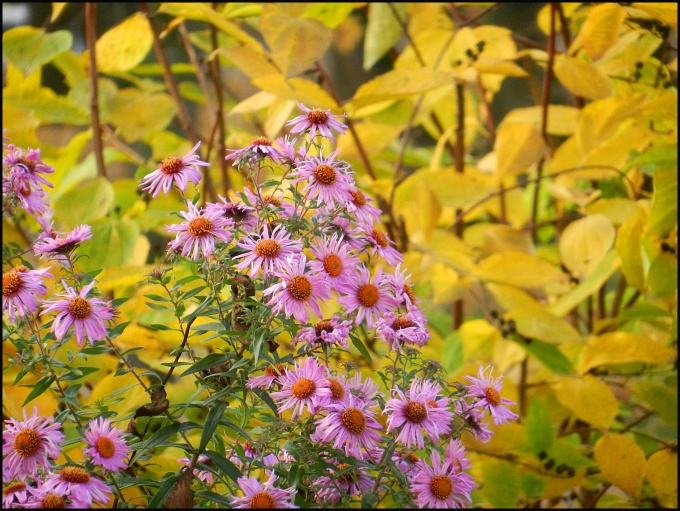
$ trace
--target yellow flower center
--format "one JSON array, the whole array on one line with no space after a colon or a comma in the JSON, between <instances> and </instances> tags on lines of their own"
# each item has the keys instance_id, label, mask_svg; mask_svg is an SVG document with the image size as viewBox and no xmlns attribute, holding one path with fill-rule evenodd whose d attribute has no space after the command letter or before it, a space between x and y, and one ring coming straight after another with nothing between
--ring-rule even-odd
<instances>
[{"instance_id":1,"label":"yellow flower center","mask_svg":"<svg viewBox=\"0 0 680 511\"><path fill-rule=\"evenodd\" d=\"M68 308L69 313L76 319L84 319L90 316L92 312L92 308L88 300L80 297L76 297L69 303Z\"/></svg>"},{"instance_id":2,"label":"yellow flower center","mask_svg":"<svg viewBox=\"0 0 680 511\"><path fill-rule=\"evenodd\" d=\"M330 254L324 259L323 264L324 269L331 277L336 277L342 273L343 269L343 265L342 261L340 257L334 254Z\"/></svg>"},{"instance_id":3,"label":"yellow flower center","mask_svg":"<svg viewBox=\"0 0 680 511\"><path fill-rule=\"evenodd\" d=\"M21 276L17 274L13 269L11 272L3 273L2 286L2 294L5 296L10 296L16 293L21 289L22 285L22 280Z\"/></svg>"},{"instance_id":4,"label":"yellow flower center","mask_svg":"<svg viewBox=\"0 0 680 511\"><path fill-rule=\"evenodd\" d=\"M487 402L493 406L499 406L501 403L501 399L499 393L492 387L487 387L484 391L485 396L487 400Z\"/></svg>"},{"instance_id":5,"label":"yellow flower center","mask_svg":"<svg viewBox=\"0 0 680 511\"><path fill-rule=\"evenodd\" d=\"M195 237L201 237L205 235L210 233L213 228L213 223L205 217L199 217L191 221L190 221L187 229L190 234Z\"/></svg>"},{"instance_id":6,"label":"yellow flower center","mask_svg":"<svg viewBox=\"0 0 680 511\"><path fill-rule=\"evenodd\" d=\"M415 423L420 423L426 418L427 414L425 407L418 403L410 402L405 405L404 413L408 421Z\"/></svg>"},{"instance_id":7,"label":"yellow flower center","mask_svg":"<svg viewBox=\"0 0 680 511\"><path fill-rule=\"evenodd\" d=\"M377 304L380 298L380 294L378 288L371 284L365 284L360 287L358 291L357 297L360 304L365 307L371 307Z\"/></svg>"},{"instance_id":8,"label":"yellow flower center","mask_svg":"<svg viewBox=\"0 0 680 511\"><path fill-rule=\"evenodd\" d=\"M357 206L360 207L364 206L367 202L365 195L361 192L361 191L357 190L356 191L352 191L350 192L353 198L352 202Z\"/></svg>"},{"instance_id":9,"label":"yellow flower center","mask_svg":"<svg viewBox=\"0 0 680 511\"><path fill-rule=\"evenodd\" d=\"M62 470L60 475L61 479L67 482L84 484L89 482L90 476L84 469L77 467L67 467Z\"/></svg>"},{"instance_id":10,"label":"yellow flower center","mask_svg":"<svg viewBox=\"0 0 680 511\"><path fill-rule=\"evenodd\" d=\"M304 276L293 276L288 283L289 292L294 299L301 301L305 300L311 296L312 292L312 286L309 280Z\"/></svg>"},{"instance_id":11,"label":"yellow flower center","mask_svg":"<svg viewBox=\"0 0 680 511\"><path fill-rule=\"evenodd\" d=\"M324 111L320 109L314 109L307 113L307 119L313 124L323 124L327 123L329 119L328 114Z\"/></svg>"},{"instance_id":12,"label":"yellow flower center","mask_svg":"<svg viewBox=\"0 0 680 511\"><path fill-rule=\"evenodd\" d=\"M341 420L346 429L353 434L359 434L363 432L366 427L366 420L364 414L358 409L352 407L348 407L341 415Z\"/></svg>"},{"instance_id":13,"label":"yellow flower center","mask_svg":"<svg viewBox=\"0 0 680 511\"><path fill-rule=\"evenodd\" d=\"M176 174L180 172L184 166L181 158L175 156L173 157L167 157L163 159L160 166L160 170L167 175L172 175Z\"/></svg>"},{"instance_id":14,"label":"yellow flower center","mask_svg":"<svg viewBox=\"0 0 680 511\"><path fill-rule=\"evenodd\" d=\"M14 482L16 483L12 483L3 489L2 493L3 497L8 496L16 492L21 491L26 489L26 484L22 482Z\"/></svg>"},{"instance_id":15,"label":"yellow flower center","mask_svg":"<svg viewBox=\"0 0 680 511\"><path fill-rule=\"evenodd\" d=\"M251 142L251 146L271 146L272 144L270 140L264 137L257 137Z\"/></svg>"},{"instance_id":16,"label":"yellow flower center","mask_svg":"<svg viewBox=\"0 0 680 511\"><path fill-rule=\"evenodd\" d=\"M325 185L329 185L334 183L337 178L337 173L333 167L325 164L320 164L322 165L317 166L314 172L317 181Z\"/></svg>"},{"instance_id":17,"label":"yellow flower center","mask_svg":"<svg viewBox=\"0 0 680 511\"><path fill-rule=\"evenodd\" d=\"M260 492L254 496L251 500L249 504L249 508L254 509L274 509L276 504L275 500L269 493L265 492Z\"/></svg>"},{"instance_id":18,"label":"yellow flower center","mask_svg":"<svg viewBox=\"0 0 680 511\"><path fill-rule=\"evenodd\" d=\"M393 322L391 326L392 330L399 330L407 328L416 326L416 324L403 315L396 318Z\"/></svg>"},{"instance_id":19,"label":"yellow flower center","mask_svg":"<svg viewBox=\"0 0 680 511\"><path fill-rule=\"evenodd\" d=\"M433 494L436 498L440 500L444 500L448 498L453 492L453 483L450 478L444 475L437 475L432 478L430 484L430 488Z\"/></svg>"},{"instance_id":20,"label":"yellow flower center","mask_svg":"<svg viewBox=\"0 0 680 511\"><path fill-rule=\"evenodd\" d=\"M281 246L276 240L270 239L266 239L259 241L256 245L255 250L258 255L262 257L269 258L274 258L279 254L281 250Z\"/></svg>"},{"instance_id":21,"label":"yellow flower center","mask_svg":"<svg viewBox=\"0 0 680 511\"><path fill-rule=\"evenodd\" d=\"M42 507L46 509L66 509L66 504L65 500L61 497L53 494L50 494L43 498L42 503Z\"/></svg>"},{"instance_id":22,"label":"yellow flower center","mask_svg":"<svg viewBox=\"0 0 680 511\"><path fill-rule=\"evenodd\" d=\"M271 196L265 196L263 200L264 200L265 204L270 204L277 207L281 207L282 203L283 202L279 199L275 197Z\"/></svg>"},{"instance_id":23,"label":"yellow flower center","mask_svg":"<svg viewBox=\"0 0 680 511\"><path fill-rule=\"evenodd\" d=\"M315 388L314 382L308 378L300 378L293 384L292 388L292 392L293 396L299 399L304 399L311 395Z\"/></svg>"},{"instance_id":24,"label":"yellow flower center","mask_svg":"<svg viewBox=\"0 0 680 511\"><path fill-rule=\"evenodd\" d=\"M330 377L328 380L331 383L330 388L332 395L333 399L340 399L344 397L345 393L344 389L339 381Z\"/></svg>"},{"instance_id":25,"label":"yellow flower center","mask_svg":"<svg viewBox=\"0 0 680 511\"><path fill-rule=\"evenodd\" d=\"M95 447L99 454L104 458L112 458L116 452L114 443L108 438L103 436L96 441Z\"/></svg>"},{"instance_id":26,"label":"yellow flower center","mask_svg":"<svg viewBox=\"0 0 680 511\"><path fill-rule=\"evenodd\" d=\"M389 242L386 235L380 231L376 229L374 229L371 234L371 235L375 240L378 245L382 248L386 248L389 246Z\"/></svg>"}]
</instances>

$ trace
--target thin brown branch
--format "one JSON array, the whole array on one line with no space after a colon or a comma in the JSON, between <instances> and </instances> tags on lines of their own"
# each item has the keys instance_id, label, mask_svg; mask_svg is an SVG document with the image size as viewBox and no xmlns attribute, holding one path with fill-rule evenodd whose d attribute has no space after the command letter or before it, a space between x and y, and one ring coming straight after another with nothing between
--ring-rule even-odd
<instances>
[{"instance_id":1,"label":"thin brown branch","mask_svg":"<svg viewBox=\"0 0 680 511\"><path fill-rule=\"evenodd\" d=\"M200 87L206 100L208 110L213 112L214 108L212 97L210 93L210 88L208 82L189 37L189 35L184 22L181 22L178 27L181 38L190 62L194 68L196 77Z\"/></svg>"},{"instance_id":2,"label":"thin brown branch","mask_svg":"<svg viewBox=\"0 0 680 511\"><path fill-rule=\"evenodd\" d=\"M103 149L99 116L98 95L98 77L96 57L96 4L91 2L85 3L85 22L86 42L89 54L91 95L90 98L90 107L91 121L93 132L93 146L97 168L98 176L103 177L107 177L103 154Z\"/></svg>"},{"instance_id":3,"label":"thin brown branch","mask_svg":"<svg viewBox=\"0 0 680 511\"><path fill-rule=\"evenodd\" d=\"M228 173L228 162L225 160L226 152L225 142L226 138L226 131L224 111L223 106L222 85L220 71L220 63L218 50L217 29L213 24L209 24L210 36L213 53L213 57L209 64L210 72L213 82L215 91L217 107L215 113L218 123L218 158L220 165L222 180L222 190L225 197L226 197L230 188L230 181ZM217 3L212 3L213 9L217 9Z\"/></svg>"},{"instance_id":4,"label":"thin brown branch","mask_svg":"<svg viewBox=\"0 0 680 511\"><path fill-rule=\"evenodd\" d=\"M455 162L455 172L458 174L464 174L465 140L465 116L464 85L456 81L455 86L457 106L456 131ZM452 326L454 331L459 329L463 322L464 311L462 298L454 301L452 310L453 322ZM460 222L455 228L456 235L462 240L465 228L464 223ZM456 210L456 215L460 214L462 210Z\"/></svg>"}]
</instances>

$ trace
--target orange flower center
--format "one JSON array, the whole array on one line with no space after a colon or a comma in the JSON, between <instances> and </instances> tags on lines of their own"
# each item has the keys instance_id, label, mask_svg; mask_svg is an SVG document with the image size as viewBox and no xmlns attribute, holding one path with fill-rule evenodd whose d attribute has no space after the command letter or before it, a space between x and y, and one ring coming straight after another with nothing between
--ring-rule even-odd
<instances>
[{"instance_id":1,"label":"orange flower center","mask_svg":"<svg viewBox=\"0 0 680 511\"><path fill-rule=\"evenodd\" d=\"M98 452L103 458L112 458L116 452L114 443L110 439L106 437L102 436L97 440L95 445Z\"/></svg>"},{"instance_id":2,"label":"orange flower center","mask_svg":"<svg viewBox=\"0 0 680 511\"><path fill-rule=\"evenodd\" d=\"M328 380L331 383L330 388L332 395L333 399L340 399L344 397L345 393L344 389L339 381L330 377Z\"/></svg>"},{"instance_id":3,"label":"orange flower center","mask_svg":"<svg viewBox=\"0 0 680 511\"><path fill-rule=\"evenodd\" d=\"M3 496L3 497L8 496L16 492L24 490L26 488L26 484L22 482L16 482L11 484L4 488L2 492Z\"/></svg>"},{"instance_id":4,"label":"orange flower center","mask_svg":"<svg viewBox=\"0 0 680 511\"><path fill-rule=\"evenodd\" d=\"M416 326L416 324L403 315L396 318L393 322L391 326L392 330L399 330L407 328Z\"/></svg>"},{"instance_id":5,"label":"orange flower center","mask_svg":"<svg viewBox=\"0 0 680 511\"><path fill-rule=\"evenodd\" d=\"M255 250L258 255L262 257L269 258L274 258L279 254L281 250L281 246L276 240L270 239L266 239L259 241L256 245Z\"/></svg>"},{"instance_id":6,"label":"orange flower center","mask_svg":"<svg viewBox=\"0 0 680 511\"><path fill-rule=\"evenodd\" d=\"M430 407L434 408L438 408L438 404L435 401L431 400L427 403Z\"/></svg>"},{"instance_id":7,"label":"orange flower center","mask_svg":"<svg viewBox=\"0 0 680 511\"><path fill-rule=\"evenodd\" d=\"M383 233L382 232L377 230L378 229L374 229L371 234L371 235L375 240L378 245L382 248L386 248L389 246L389 242L387 236Z\"/></svg>"},{"instance_id":8,"label":"orange flower center","mask_svg":"<svg viewBox=\"0 0 680 511\"><path fill-rule=\"evenodd\" d=\"M182 158L175 156L170 156L163 159L160 166L161 172L169 176L176 174L181 171L184 166L184 163L182 163Z\"/></svg>"},{"instance_id":9,"label":"orange flower center","mask_svg":"<svg viewBox=\"0 0 680 511\"><path fill-rule=\"evenodd\" d=\"M325 185L329 185L334 183L337 178L337 173L333 167L325 164L320 164L322 165L317 166L314 172L317 181Z\"/></svg>"},{"instance_id":10,"label":"orange flower center","mask_svg":"<svg viewBox=\"0 0 680 511\"><path fill-rule=\"evenodd\" d=\"M24 157L23 157L18 160L18 163L23 165L27 167L32 174L35 170L36 165L35 161Z\"/></svg>"},{"instance_id":11,"label":"orange flower center","mask_svg":"<svg viewBox=\"0 0 680 511\"><path fill-rule=\"evenodd\" d=\"M251 500L249 504L249 508L254 509L274 509L276 504L275 500L269 493L265 492L260 492L254 496Z\"/></svg>"},{"instance_id":12,"label":"orange flower center","mask_svg":"<svg viewBox=\"0 0 680 511\"><path fill-rule=\"evenodd\" d=\"M460 462L457 458L454 458L452 464L454 468L456 473L460 473L462 470L462 466Z\"/></svg>"},{"instance_id":13,"label":"orange flower center","mask_svg":"<svg viewBox=\"0 0 680 511\"><path fill-rule=\"evenodd\" d=\"M324 111L320 109L314 109L307 113L307 119L313 124L324 124L328 122L329 118L328 114Z\"/></svg>"},{"instance_id":14,"label":"orange flower center","mask_svg":"<svg viewBox=\"0 0 680 511\"><path fill-rule=\"evenodd\" d=\"M76 297L69 303L68 308L69 313L76 319L84 319L90 316L92 312L92 308L88 300L80 297Z\"/></svg>"},{"instance_id":15,"label":"orange flower center","mask_svg":"<svg viewBox=\"0 0 680 511\"><path fill-rule=\"evenodd\" d=\"M206 218L202 217L198 217L190 222L187 229L190 234L195 237L201 237L205 235L210 233L213 228L213 223Z\"/></svg>"},{"instance_id":16,"label":"orange flower center","mask_svg":"<svg viewBox=\"0 0 680 511\"><path fill-rule=\"evenodd\" d=\"M323 264L324 269L331 277L336 277L342 273L343 269L343 265L342 261L340 257L334 254L330 254L324 259Z\"/></svg>"},{"instance_id":17,"label":"orange flower center","mask_svg":"<svg viewBox=\"0 0 680 511\"><path fill-rule=\"evenodd\" d=\"M366 205L367 201L365 196L361 191L357 190L356 191L352 191L350 192L353 198L352 202L357 206L360 207Z\"/></svg>"},{"instance_id":18,"label":"orange flower center","mask_svg":"<svg viewBox=\"0 0 680 511\"><path fill-rule=\"evenodd\" d=\"M275 197L271 196L265 196L263 200L264 200L265 204L270 204L277 207L281 207L282 203L283 202L279 199Z\"/></svg>"},{"instance_id":19,"label":"orange flower center","mask_svg":"<svg viewBox=\"0 0 680 511\"><path fill-rule=\"evenodd\" d=\"M426 418L427 414L425 407L418 403L410 402L405 405L404 413L408 421L415 423L420 423Z\"/></svg>"},{"instance_id":20,"label":"orange flower center","mask_svg":"<svg viewBox=\"0 0 680 511\"><path fill-rule=\"evenodd\" d=\"M288 283L289 292L294 299L301 301L305 300L311 296L312 292L312 286L309 280L304 276L293 276Z\"/></svg>"},{"instance_id":21,"label":"orange flower center","mask_svg":"<svg viewBox=\"0 0 680 511\"><path fill-rule=\"evenodd\" d=\"M15 451L22 456L29 457L37 453L40 446L40 436L34 429L25 429L15 437L13 446Z\"/></svg>"},{"instance_id":22,"label":"orange flower center","mask_svg":"<svg viewBox=\"0 0 680 511\"><path fill-rule=\"evenodd\" d=\"M338 475L337 480L342 483L349 484L353 482L353 478L352 473L354 471L349 471L339 476ZM350 467L350 465L345 463L341 463L337 465L338 472L346 469Z\"/></svg>"},{"instance_id":23,"label":"orange flower center","mask_svg":"<svg viewBox=\"0 0 680 511\"><path fill-rule=\"evenodd\" d=\"M380 296L379 291L377 287L371 284L365 284L360 287L358 291L358 300L361 305L365 307L371 307L377 304L379 300Z\"/></svg>"},{"instance_id":24,"label":"orange flower center","mask_svg":"<svg viewBox=\"0 0 680 511\"><path fill-rule=\"evenodd\" d=\"M366 420L364 414L358 409L352 407L348 407L341 415L341 420L346 429L353 434L359 434L363 432L366 427Z\"/></svg>"},{"instance_id":25,"label":"orange flower center","mask_svg":"<svg viewBox=\"0 0 680 511\"><path fill-rule=\"evenodd\" d=\"M22 277L13 270L3 274L2 285L2 294L5 296L10 296L16 293L21 289L22 285Z\"/></svg>"},{"instance_id":26,"label":"orange flower center","mask_svg":"<svg viewBox=\"0 0 680 511\"><path fill-rule=\"evenodd\" d=\"M304 399L311 395L315 388L314 382L308 378L300 378L293 384L292 388L292 392L293 396L299 399Z\"/></svg>"},{"instance_id":27,"label":"orange flower center","mask_svg":"<svg viewBox=\"0 0 680 511\"><path fill-rule=\"evenodd\" d=\"M404 292L408 297L410 299L411 303L415 304L416 301L416 297L410 285L406 284L404 284L403 290Z\"/></svg>"},{"instance_id":28,"label":"orange flower center","mask_svg":"<svg viewBox=\"0 0 680 511\"><path fill-rule=\"evenodd\" d=\"M272 144L270 140L264 137L257 137L251 142L251 146L259 146L257 145L264 146L271 146Z\"/></svg>"},{"instance_id":29,"label":"orange flower center","mask_svg":"<svg viewBox=\"0 0 680 511\"><path fill-rule=\"evenodd\" d=\"M487 387L484 391L485 396L487 400L487 402L493 406L499 406L501 403L501 399L499 393L492 387Z\"/></svg>"},{"instance_id":30,"label":"orange flower center","mask_svg":"<svg viewBox=\"0 0 680 511\"><path fill-rule=\"evenodd\" d=\"M77 467L67 467L62 470L60 475L61 479L67 482L84 484L89 482L90 476L84 469Z\"/></svg>"},{"instance_id":31,"label":"orange flower center","mask_svg":"<svg viewBox=\"0 0 680 511\"><path fill-rule=\"evenodd\" d=\"M335 330L334 329L330 321L321 321L315 327L315 331L316 335L320 338L321 336L321 332L326 331L324 332L331 333Z\"/></svg>"},{"instance_id":32,"label":"orange flower center","mask_svg":"<svg viewBox=\"0 0 680 511\"><path fill-rule=\"evenodd\" d=\"M414 453L413 452L409 452L407 456L408 461L409 461L412 465L418 462L419 460L418 456Z\"/></svg>"},{"instance_id":33,"label":"orange flower center","mask_svg":"<svg viewBox=\"0 0 680 511\"><path fill-rule=\"evenodd\" d=\"M265 371L267 375L276 377L284 373L285 369L285 366L281 364L277 364L277 365L268 366Z\"/></svg>"},{"instance_id":34,"label":"orange flower center","mask_svg":"<svg viewBox=\"0 0 680 511\"><path fill-rule=\"evenodd\" d=\"M27 197L31 195L32 193L32 191L29 185L26 185L19 189L19 193L25 197Z\"/></svg>"},{"instance_id":35,"label":"orange flower center","mask_svg":"<svg viewBox=\"0 0 680 511\"><path fill-rule=\"evenodd\" d=\"M433 494L436 498L440 500L444 500L448 498L453 492L453 483L450 478L444 475L437 475L432 478L430 484L430 488Z\"/></svg>"},{"instance_id":36,"label":"orange flower center","mask_svg":"<svg viewBox=\"0 0 680 511\"><path fill-rule=\"evenodd\" d=\"M50 494L43 498L42 503L42 507L46 509L66 509L66 504L65 500L61 497L53 494Z\"/></svg>"}]
</instances>

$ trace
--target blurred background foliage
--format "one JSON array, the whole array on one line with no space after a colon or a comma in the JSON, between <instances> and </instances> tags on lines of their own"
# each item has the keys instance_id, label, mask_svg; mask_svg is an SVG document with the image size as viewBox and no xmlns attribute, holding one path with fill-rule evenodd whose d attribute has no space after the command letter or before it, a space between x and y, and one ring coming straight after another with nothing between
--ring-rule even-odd
<instances>
[{"instance_id":1,"label":"blurred background foliage","mask_svg":"<svg viewBox=\"0 0 680 511\"><path fill-rule=\"evenodd\" d=\"M472 456L476 504L495 507L677 507L677 4L668 3L279 3L3 4L3 129L13 145L41 149L44 161L56 169L49 195L60 231L91 223L94 239L83 244L82 271L100 270L98 287L111 298L128 297L120 308L122 321L132 322L115 341L121 350L139 347L134 363L163 372L180 333L156 327L175 324L173 314L149 308L144 296L160 292L142 281L152 268L161 263L169 237L165 229L181 206L178 193L150 200L138 191L138 180L156 168L163 157L184 154L200 139L202 158L213 164L197 188L207 202L243 188L244 178L224 160L225 148L242 148L259 136L274 138L285 133L284 122L298 113L296 102L345 114L350 133L338 140L341 158L352 164L360 188L378 201L386 230L402 252L433 335L422 356L440 362L454 381L489 363L506 376L503 396L518 401L519 422L500 427L488 445L464 438ZM125 417L147 400L115 372L119 362L108 353L86 361L102 370L83 377L82 403L101 403ZM30 388L11 386L17 370L6 365L13 348L3 345L3 416L16 418ZM27 244L38 225L28 218L3 219L3 240ZM197 357L208 355L222 341L199 331L191 340ZM179 381L167 390L174 400L189 401L194 388ZM53 414L58 399L48 391L36 400L43 414ZM158 474L179 467L176 453L168 451ZM372 368L357 352L357 361ZM384 347L368 345L374 354Z\"/></svg>"}]
</instances>

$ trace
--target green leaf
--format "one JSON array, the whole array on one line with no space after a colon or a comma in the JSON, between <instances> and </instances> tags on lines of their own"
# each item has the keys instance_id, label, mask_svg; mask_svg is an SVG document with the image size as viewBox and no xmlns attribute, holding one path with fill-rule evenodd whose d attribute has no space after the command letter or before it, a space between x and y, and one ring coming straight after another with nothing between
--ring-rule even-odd
<instances>
[{"instance_id":1,"label":"green leaf","mask_svg":"<svg viewBox=\"0 0 680 511\"><path fill-rule=\"evenodd\" d=\"M443 360L445 368L449 374L455 374L464 364L463 344L461 339L460 330L456 330L446 337L443 342Z\"/></svg>"},{"instance_id":2,"label":"green leaf","mask_svg":"<svg viewBox=\"0 0 680 511\"><path fill-rule=\"evenodd\" d=\"M160 509L163 502L167 497L170 491L179 478L180 473L179 472L172 475L163 481L158 490L154 495L152 499L148 502L147 507L150 509Z\"/></svg>"},{"instance_id":3,"label":"green leaf","mask_svg":"<svg viewBox=\"0 0 680 511\"><path fill-rule=\"evenodd\" d=\"M372 2L368 4L368 18L364 43L364 52L363 69L368 70L394 46L401 37L403 32L401 25L395 16L399 16L400 20L407 20L406 3L394 3Z\"/></svg>"},{"instance_id":4,"label":"green leaf","mask_svg":"<svg viewBox=\"0 0 680 511\"><path fill-rule=\"evenodd\" d=\"M344 20L348 18L351 13L355 8L355 4L348 2L342 2L338 3L328 2L312 2L301 15L301 18L305 18L318 20L331 29L337 28Z\"/></svg>"},{"instance_id":5,"label":"green leaf","mask_svg":"<svg viewBox=\"0 0 680 511\"><path fill-rule=\"evenodd\" d=\"M203 452L220 422L222 418L227 405L225 402L221 402L216 405L212 405L208 413L203 429L198 449L199 453Z\"/></svg>"},{"instance_id":6,"label":"green leaf","mask_svg":"<svg viewBox=\"0 0 680 511\"><path fill-rule=\"evenodd\" d=\"M3 56L26 75L30 75L36 69L49 62L57 55L71 48L73 37L69 31L62 30L46 34L44 30L28 26L19 26L8 30L3 33Z\"/></svg>"},{"instance_id":7,"label":"green leaf","mask_svg":"<svg viewBox=\"0 0 680 511\"><path fill-rule=\"evenodd\" d=\"M194 429L202 429L204 426L193 422L175 422L163 427L157 431L147 440L141 443L137 448L137 453L142 454L151 449L159 446L172 437L181 432L185 432Z\"/></svg>"},{"instance_id":8,"label":"green leaf","mask_svg":"<svg viewBox=\"0 0 680 511\"><path fill-rule=\"evenodd\" d=\"M209 368L226 361L230 359L229 354L223 353L210 353L200 360L193 364L180 375L180 378L192 373L202 371Z\"/></svg>"},{"instance_id":9,"label":"green leaf","mask_svg":"<svg viewBox=\"0 0 680 511\"><path fill-rule=\"evenodd\" d=\"M677 386L672 387L658 382L639 381L631 384L631 387L635 393L651 407L654 412L672 427L677 429L678 417L678 409Z\"/></svg>"},{"instance_id":10,"label":"green leaf","mask_svg":"<svg viewBox=\"0 0 680 511\"><path fill-rule=\"evenodd\" d=\"M107 101L103 101L101 107L103 121L115 124L120 131L120 135L126 142L131 143L135 142L149 134L163 130L170 124L176 113L176 106L166 93L152 93L130 88L122 90Z\"/></svg>"},{"instance_id":11,"label":"green leaf","mask_svg":"<svg viewBox=\"0 0 680 511\"><path fill-rule=\"evenodd\" d=\"M654 234L664 237L677 225L677 204L678 200L677 189L677 168L669 168L658 171L654 176L654 193L652 201L652 207L649 220L649 231Z\"/></svg>"},{"instance_id":12,"label":"green leaf","mask_svg":"<svg viewBox=\"0 0 680 511\"><path fill-rule=\"evenodd\" d=\"M85 269L119 266L125 265L131 261L140 235L139 226L133 220L125 219L115 220L104 219L91 222L93 238L82 245L81 252L89 256L79 261Z\"/></svg>"},{"instance_id":13,"label":"green leaf","mask_svg":"<svg viewBox=\"0 0 680 511\"><path fill-rule=\"evenodd\" d=\"M551 424L548 410L544 403L537 398L533 398L529 410L525 419L525 430L528 444L532 453L538 456L542 452L547 453L551 447L553 436Z\"/></svg>"},{"instance_id":14,"label":"green leaf","mask_svg":"<svg viewBox=\"0 0 680 511\"><path fill-rule=\"evenodd\" d=\"M363 343L358 337L351 335L350 334L350 339L352 343L357 349L361 354L363 356L368 360L369 364L373 362L372 361L370 354L366 348Z\"/></svg>"},{"instance_id":15,"label":"green leaf","mask_svg":"<svg viewBox=\"0 0 680 511\"><path fill-rule=\"evenodd\" d=\"M540 497L546 489L547 483L544 479L532 473L525 473L521 479L521 489L528 499L536 499Z\"/></svg>"},{"instance_id":16,"label":"green leaf","mask_svg":"<svg viewBox=\"0 0 680 511\"><path fill-rule=\"evenodd\" d=\"M210 458L217 468L235 482L243 475L239 469L229 460L215 451L207 450L203 454Z\"/></svg>"},{"instance_id":17,"label":"green leaf","mask_svg":"<svg viewBox=\"0 0 680 511\"><path fill-rule=\"evenodd\" d=\"M482 492L493 508L512 508L516 507L519 499L521 486L519 472L513 464L505 462L490 461L482 467L483 478L484 484Z\"/></svg>"},{"instance_id":18,"label":"green leaf","mask_svg":"<svg viewBox=\"0 0 680 511\"><path fill-rule=\"evenodd\" d=\"M103 176L90 181L82 183L77 187L63 194L54 204L56 216L65 224L66 228L71 229L78 225L89 222L94 219L105 217L109 212L114 199L114 191L110 182Z\"/></svg>"},{"instance_id":19,"label":"green leaf","mask_svg":"<svg viewBox=\"0 0 680 511\"><path fill-rule=\"evenodd\" d=\"M55 380L53 374L48 376L43 376L34 384L32 389L26 398L21 407L25 406L34 399L43 394L50 386Z\"/></svg>"},{"instance_id":20,"label":"green leaf","mask_svg":"<svg viewBox=\"0 0 680 511\"><path fill-rule=\"evenodd\" d=\"M557 374L568 375L573 374L573 367L567 358L559 350L557 346L540 341L534 340L528 343L519 343L523 348L549 369Z\"/></svg>"}]
</instances>

